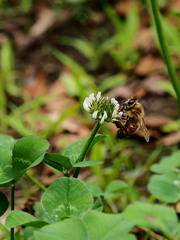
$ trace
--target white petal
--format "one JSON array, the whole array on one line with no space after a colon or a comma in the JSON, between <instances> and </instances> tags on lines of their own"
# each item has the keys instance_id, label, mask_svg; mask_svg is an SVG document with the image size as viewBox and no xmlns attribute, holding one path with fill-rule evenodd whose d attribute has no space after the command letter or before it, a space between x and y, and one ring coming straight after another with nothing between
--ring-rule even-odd
<instances>
[{"instance_id":1,"label":"white petal","mask_svg":"<svg viewBox=\"0 0 180 240\"><path fill-rule=\"evenodd\" d=\"M118 110L120 106L118 105L120 104L116 104L115 107L116 110Z\"/></svg>"},{"instance_id":2,"label":"white petal","mask_svg":"<svg viewBox=\"0 0 180 240\"><path fill-rule=\"evenodd\" d=\"M95 120L97 117L98 111L94 111L96 112L93 112L92 116Z\"/></svg>"},{"instance_id":3,"label":"white petal","mask_svg":"<svg viewBox=\"0 0 180 240\"><path fill-rule=\"evenodd\" d=\"M83 103L83 105L84 109L89 112L90 110L90 109L87 103L86 102L85 100Z\"/></svg>"},{"instance_id":4,"label":"white petal","mask_svg":"<svg viewBox=\"0 0 180 240\"><path fill-rule=\"evenodd\" d=\"M111 103L115 104L114 105L118 104L118 102L115 98L111 98Z\"/></svg>"},{"instance_id":5,"label":"white petal","mask_svg":"<svg viewBox=\"0 0 180 240\"><path fill-rule=\"evenodd\" d=\"M122 111L118 112L117 111L116 109L115 109L112 114L112 118L120 120L123 114L123 112Z\"/></svg>"},{"instance_id":6,"label":"white petal","mask_svg":"<svg viewBox=\"0 0 180 240\"><path fill-rule=\"evenodd\" d=\"M123 113L121 110L118 114L119 117L122 117Z\"/></svg>"},{"instance_id":7,"label":"white petal","mask_svg":"<svg viewBox=\"0 0 180 240\"><path fill-rule=\"evenodd\" d=\"M100 124L102 124L107 117L107 114L105 110L103 116L101 119Z\"/></svg>"},{"instance_id":8,"label":"white petal","mask_svg":"<svg viewBox=\"0 0 180 240\"><path fill-rule=\"evenodd\" d=\"M91 93L89 96L89 103L92 103L93 100L95 100L94 93Z\"/></svg>"},{"instance_id":9,"label":"white petal","mask_svg":"<svg viewBox=\"0 0 180 240\"><path fill-rule=\"evenodd\" d=\"M90 104L89 97L86 97L84 101L84 103L85 101L88 106Z\"/></svg>"},{"instance_id":10,"label":"white petal","mask_svg":"<svg viewBox=\"0 0 180 240\"><path fill-rule=\"evenodd\" d=\"M115 109L112 114L112 118L117 116L117 114L118 114L116 109Z\"/></svg>"},{"instance_id":11,"label":"white petal","mask_svg":"<svg viewBox=\"0 0 180 240\"><path fill-rule=\"evenodd\" d=\"M180 185L180 181L176 180L173 181L174 185Z\"/></svg>"},{"instance_id":12,"label":"white petal","mask_svg":"<svg viewBox=\"0 0 180 240\"><path fill-rule=\"evenodd\" d=\"M103 117L100 122L101 125L104 121Z\"/></svg>"},{"instance_id":13,"label":"white petal","mask_svg":"<svg viewBox=\"0 0 180 240\"><path fill-rule=\"evenodd\" d=\"M101 92L98 92L96 96L97 101L99 101L99 100L101 96Z\"/></svg>"},{"instance_id":14,"label":"white petal","mask_svg":"<svg viewBox=\"0 0 180 240\"><path fill-rule=\"evenodd\" d=\"M101 125L104 121L104 118L102 118L100 122Z\"/></svg>"},{"instance_id":15,"label":"white petal","mask_svg":"<svg viewBox=\"0 0 180 240\"><path fill-rule=\"evenodd\" d=\"M105 120L106 118L107 120L107 113L108 112L104 111L104 116L103 114Z\"/></svg>"},{"instance_id":16,"label":"white petal","mask_svg":"<svg viewBox=\"0 0 180 240\"><path fill-rule=\"evenodd\" d=\"M108 101L108 96L106 98Z\"/></svg>"}]
</instances>

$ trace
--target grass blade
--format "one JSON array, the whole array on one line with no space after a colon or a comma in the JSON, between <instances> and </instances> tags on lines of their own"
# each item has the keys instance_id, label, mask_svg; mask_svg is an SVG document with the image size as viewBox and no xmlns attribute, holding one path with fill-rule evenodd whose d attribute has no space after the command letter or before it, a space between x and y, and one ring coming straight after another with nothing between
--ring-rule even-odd
<instances>
[{"instance_id":1,"label":"grass blade","mask_svg":"<svg viewBox=\"0 0 180 240\"><path fill-rule=\"evenodd\" d=\"M166 65L172 84L177 96L177 101L179 109L180 109L180 82L177 77L176 74L173 64L170 52L166 41L165 36L162 25L160 12L159 11L157 0L151 0L149 1L151 8L152 12L151 12L154 23L155 24L158 38L162 54L163 57L166 64Z\"/></svg>"}]
</instances>

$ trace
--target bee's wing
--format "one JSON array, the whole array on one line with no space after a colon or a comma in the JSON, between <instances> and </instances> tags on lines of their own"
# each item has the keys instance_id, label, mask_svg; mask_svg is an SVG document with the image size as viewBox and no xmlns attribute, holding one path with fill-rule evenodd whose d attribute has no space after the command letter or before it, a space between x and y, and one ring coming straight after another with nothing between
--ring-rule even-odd
<instances>
[{"instance_id":1,"label":"bee's wing","mask_svg":"<svg viewBox=\"0 0 180 240\"><path fill-rule=\"evenodd\" d=\"M142 119L138 113L138 117L140 125L140 130L142 130L144 134L144 137L147 142L149 142L149 136L150 138L149 133L149 132L145 125L143 117Z\"/></svg>"}]
</instances>

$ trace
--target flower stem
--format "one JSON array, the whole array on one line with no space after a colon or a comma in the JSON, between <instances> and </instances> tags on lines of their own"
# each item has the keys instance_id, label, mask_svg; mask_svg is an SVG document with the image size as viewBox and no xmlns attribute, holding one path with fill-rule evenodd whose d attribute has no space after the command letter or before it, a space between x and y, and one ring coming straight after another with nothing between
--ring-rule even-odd
<instances>
[{"instance_id":1,"label":"flower stem","mask_svg":"<svg viewBox=\"0 0 180 240\"><path fill-rule=\"evenodd\" d=\"M174 89L176 93L178 106L180 110L180 82L177 77L173 64L170 52L166 41L162 25L161 19L161 15L158 7L157 0L149 0L152 12L152 17L154 20L154 21L156 28L157 34L160 45L161 50L169 75L170 78Z\"/></svg>"},{"instance_id":2,"label":"flower stem","mask_svg":"<svg viewBox=\"0 0 180 240\"><path fill-rule=\"evenodd\" d=\"M12 182L11 191L11 211L14 210L15 200L14 196L15 190L15 184L16 183ZM14 240L14 228L11 228L10 231L10 239L13 240Z\"/></svg>"},{"instance_id":3,"label":"flower stem","mask_svg":"<svg viewBox=\"0 0 180 240\"><path fill-rule=\"evenodd\" d=\"M38 181L31 175L26 172L25 174L26 176L27 177L35 184L41 189L44 191L46 190L46 187Z\"/></svg>"},{"instance_id":4,"label":"flower stem","mask_svg":"<svg viewBox=\"0 0 180 240\"><path fill-rule=\"evenodd\" d=\"M96 125L94 127L94 129L93 129L91 134L85 144L79 157L77 161L78 162L79 162L83 161L86 154L95 136L101 125L99 121L97 121ZM74 178L78 178L79 173L80 171L80 167L76 167L78 168L75 168L74 174L73 176Z\"/></svg>"}]
</instances>

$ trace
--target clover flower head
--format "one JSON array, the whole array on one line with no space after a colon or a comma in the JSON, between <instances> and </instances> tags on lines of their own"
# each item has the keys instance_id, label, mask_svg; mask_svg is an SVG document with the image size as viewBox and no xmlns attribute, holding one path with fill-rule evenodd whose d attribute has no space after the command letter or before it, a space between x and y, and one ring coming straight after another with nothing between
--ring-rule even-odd
<instances>
[{"instance_id":1,"label":"clover flower head","mask_svg":"<svg viewBox=\"0 0 180 240\"><path fill-rule=\"evenodd\" d=\"M119 119L122 115L121 111L120 113L119 111L118 113L119 105L118 101L114 98L109 99L109 97L103 97L101 96L101 92L98 92L96 96L92 93L88 96L90 97L86 97L83 103L83 106L86 111L90 113L95 120L99 120L101 125L104 121L109 122L115 121L113 120L118 117Z\"/></svg>"}]
</instances>

